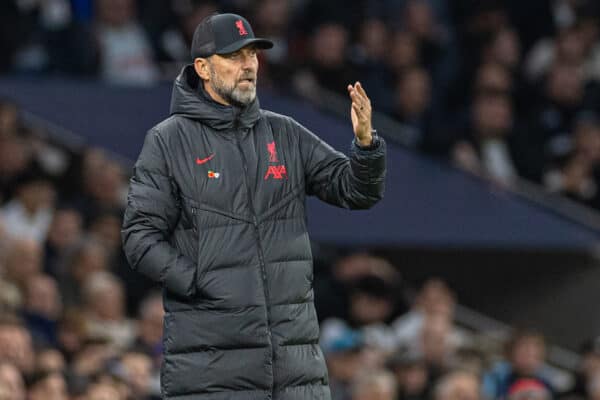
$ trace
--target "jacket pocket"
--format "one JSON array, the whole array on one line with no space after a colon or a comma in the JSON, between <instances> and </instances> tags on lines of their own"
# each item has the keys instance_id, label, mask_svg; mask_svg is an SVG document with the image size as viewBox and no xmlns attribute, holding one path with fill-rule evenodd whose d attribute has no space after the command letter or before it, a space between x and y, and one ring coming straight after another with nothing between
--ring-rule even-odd
<instances>
[{"instance_id":1,"label":"jacket pocket","mask_svg":"<svg viewBox=\"0 0 600 400\"><path fill-rule=\"evenodd\" d=\"M197 254L196 289L203 298L220 301L224 304L234 303L235 296L230 295L232 291L241 292L235 288L235 280L242 276L244 270L250 271L254 265L258 265L258 259L254 226L244 219L223 211L202 205L194 208L193 213L194 225L197 231ZM245 281L236 284L251 285ZM251 279L250 275L244 275L244 279Z\"/></svg>"}]
</instances>

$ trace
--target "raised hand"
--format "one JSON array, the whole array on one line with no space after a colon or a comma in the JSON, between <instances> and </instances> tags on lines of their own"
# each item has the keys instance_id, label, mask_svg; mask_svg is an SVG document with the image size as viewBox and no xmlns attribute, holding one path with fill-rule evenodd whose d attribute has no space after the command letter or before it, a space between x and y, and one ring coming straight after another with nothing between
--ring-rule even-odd
<instances>
[{"instance_id":1,"label":"raised hand","mask_svg":"<svg viewBox=\"0 0 600 400\"><path fill-rule=\"evenodd\" d=\"M362 146L367 146L371 144L372 140L372 112L371 103L365 91L359 81L354 84L347 87L352 102L351 107L351 117L353 128L358 144Z\"/></svg>"}]
</instances>

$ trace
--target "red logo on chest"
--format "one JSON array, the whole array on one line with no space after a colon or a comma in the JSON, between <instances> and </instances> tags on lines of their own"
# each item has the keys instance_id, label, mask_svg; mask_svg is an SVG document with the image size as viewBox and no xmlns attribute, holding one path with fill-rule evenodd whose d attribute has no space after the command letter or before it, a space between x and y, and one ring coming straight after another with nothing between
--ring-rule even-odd
<instances>
[{"instance_id":1,"label":"red logo on chest","mask_svg":"<svg viewBox=\"0 0 600 400\"><path fill-rule=\"evenodd\" d=\"M240 37L241 36L248 35L248 33L245 28L242 20L237 20L235 24L239 32Z\"/></svg>"},{"instance_id":2,"label":"red logo on chest","mask_svg":"<svg viewBox=\"0 0 600 400\"><path fill-rule=\"evenodd\" d=\"M285 178L286 180L287 178L287 173L286 168L283 164L278 166L269 166L267 171L264 177L264 180L268 180L270 176L274 179L280 180Z\"/></svg>"},{"instance_id":3,"label":"red logo on chest","mask_svg":"<svg viewBox=\"0 0 600 400\"><path fill-rule=\"evenodd\" d=\"M275 142L274 141L270 143L267 143L267 149L269 153L269 162L278 162L276 148Z\"/></svg>"}]
</instances>

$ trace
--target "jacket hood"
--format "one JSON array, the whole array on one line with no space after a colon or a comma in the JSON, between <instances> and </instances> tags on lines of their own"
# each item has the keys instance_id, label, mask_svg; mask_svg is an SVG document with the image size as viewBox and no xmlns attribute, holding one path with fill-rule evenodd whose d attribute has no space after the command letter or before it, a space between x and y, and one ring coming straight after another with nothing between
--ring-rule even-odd
<instances>
[{"instance_id":1,"label":"jacket hood","mask_svg":"<svg viewBox=\"0 0 600 400\"><path fill-rule=\"evenodd\" d=\"M235 127L248 128L252 127L260 117L260 105L257 97L252 103L244 107L226 106L218 103L211 99L202 86L199 78L191 64L184 67L179 75L176 79L173 86L170 110L171 115L180 115L191 119L200 120L205 124L216 130L224 130L231 129Z\"/></svg>"}]
</instances>

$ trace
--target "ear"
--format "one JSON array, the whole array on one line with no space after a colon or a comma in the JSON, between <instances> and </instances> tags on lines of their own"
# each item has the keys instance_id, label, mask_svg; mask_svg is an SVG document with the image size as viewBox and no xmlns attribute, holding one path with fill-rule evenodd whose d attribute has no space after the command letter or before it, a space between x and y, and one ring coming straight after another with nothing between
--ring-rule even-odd
<instances>
[{"instance_id":1,"label":"ear","mask_svg":"<svg viewBox=\"0 0 600 400\"><path fill-rule=\"evenodd\" d=\"M209 80L210 76L208 69L209 68L208 64L208 60L205 58L196 58L194 61L194 68L198 76L204 81L205 81Z\"/></svg>"}]
</instances>

